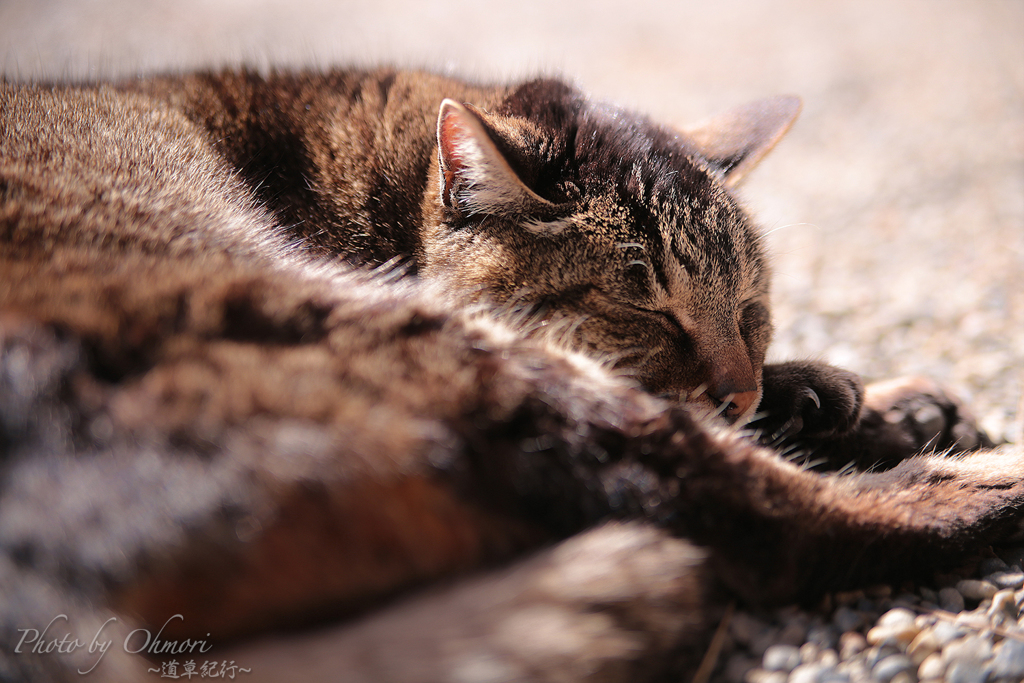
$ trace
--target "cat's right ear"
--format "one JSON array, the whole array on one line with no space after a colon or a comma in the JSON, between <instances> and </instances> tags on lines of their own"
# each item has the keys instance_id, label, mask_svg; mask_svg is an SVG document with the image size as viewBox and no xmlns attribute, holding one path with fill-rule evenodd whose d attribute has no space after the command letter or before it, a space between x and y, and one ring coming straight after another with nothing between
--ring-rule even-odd
<instances>
[{"instance_id":1,"label":"cat's right ear","mask_svg":"<svg viewBox=\"0 0 1024 683\"><path fill-rule=\"evenodd\" d=\"M530 190L519 177L498 148L481 118L467 107L451 99L445 99L440 106L437 129L440 198L444 205L463 214L528 215L552 207L551 203Z\"/></svg>"},{"instance_id":2,"label":"cat's right ear","mask_svg":"<svg viewBox=\"0 0 1024 683\"><path fill-rule=\"evenodd\" d=\"M735 186L771 150L790 128L798 116L802 107L800 98L793 96L779 96L749 103L682 130L685 137L697 148L698 152L721 176L727 187Z\"/></svg>"}]
</instances>

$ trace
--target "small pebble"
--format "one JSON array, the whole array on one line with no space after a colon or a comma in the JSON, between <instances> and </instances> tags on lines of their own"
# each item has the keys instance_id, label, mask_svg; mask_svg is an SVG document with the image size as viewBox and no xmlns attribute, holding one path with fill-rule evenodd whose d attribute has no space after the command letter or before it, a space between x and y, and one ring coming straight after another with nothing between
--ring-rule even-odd
<instances>
[{"instance_id":1,"label":"small pebble","mask_svg":"<svg viewBox=\"0 0 1024 683\"><path fill-rule=\"evenodd\" d=\"M818 625L817 624L810 627L807 634L807 642L811 642L816 644L823 648L835 648L838 642L839 634L835 627Z\"/></svg>"},{"instance_id":2,"label":"small pebble","mask_svg":"<svg viewBox=\"0 0 1024 683\"><path fill-rule=\"evenodd\" d=\"M749 646L750 652L756 656L762 657L767 648L778 641L779 628L771 627L765 629L755 637Z\"/></svg>"},{"instance_id":3,"label":"small pebble","mask_svg":"<svg viewBox=\"0 0 1024 683\"><path fill-rule=\"evenodd\" d=\"M960 580L956 585L956 589L964 598L979 601L992 598L998 590L996 586L987 581L970 579Z\"/></svg>"},{"instance_id":4,"label":"small pebble","mask_svg":"<svg viewBox=\"0 0 1024 683\"><path fill-rule=\"evenodd\" d=\"M820 672L817 678L817 683L851 683L852 678L850 673L832 668L827 668Z\"/></svg>"},{"instance_id":5,"label":"small pebble","mask_svg":"<svg viewBox=\"0 0 1024 683\"><path fill-rule=\"evenodd\" d=\"M923 600L931 603L938 604L939 601L937 593L929 588L925 587L920 587L919 592Z\"/></svg>"},{"instance_id":6,"label":"small pebble","mask_svg":"<svg viewBox=\"0 0 1024 683\"><path fill-rule=\"evenodd\" d=\"M924 659L921 663L918 670L918 677L923 680L928 679L941 679L947 667L943 661L940 653L933 653Z\"/></svg>"},{"instance_id":7,"label":"small pebble","mask_svg":"<svg viewBox=\"0 0 1024 683\"><path fill-rule=\"evenodd\" d=\"M842 633L853 631L861 627L866 622L863 614L848 607L842 606L835 611L832 618L833 625Z\"/></svg>"},{"instance_id":8,"label":"small pebble","mask_svg":"<svg viewBox=\"0 0 1024 683\"><path fill-rule=\"evenodd\" d=\"M801 657L800 650L795 646L784 644L776 644L767 648L762 659L762 667L768 671L775 671L790 672L801 664Z\"/></svg>"},{"instance_id":9,"label":"small pebble","mask_svg":"<svg viewBox=\"0 0 1024 683\"><path fill-rule=\"evenodd\" d=\"M944 610L955 613L962 612L965 606L964 598L956 588L948 587L940 589L938 595L940 607Z\"/></svg>"},{"instance_id":10,"label":"small pebble","mask_svg":"<svg viewBox=\"0 0 1024 683\"><path fill-rule=\"evenodd\" d=\"M991 632L983 634L969 635L950 643L943 648L942 656L948 667L952 666L954 662L966 661L968 660L981 662L992 656Z\"/></svg>"},{"instance_id":11,"label":"small pebble","mask_svg":"<svg viewBox=\"0 0 1024 683\"><path fill-rule=\"evenodd\" d=\"M859 683L863 681L871 680L870 671L863 661L857 660L843 663L836 669L847 672L851 675L851 678Z\"/></svg>"},{"instance_id":12,"label":"small pebble","mask_svg":"<svg viewBox=\"0 0 1024 683\"><path fill-rule=\"evenodd\" d=\"M818 677L824 668L817 664L802 664L793 670L788 679L788 683L818 683Z\"/></svg>"},{"instance_id":13,"label":"small pebble","mask_svg":"<svg viewBox=\"0 0 1024 683\"><path fill-rule=\"evenodd\" d=\"M878 679L884 683L888 683L899 673L914 671L916 668L914 664L906 655L900 654L893 654L879 661L872 669L872 674Z\"/></svg>"},{"instance_id":14,"label":"small pebble","mask_svg":"<svg viewBox=\"0 0 1024 683\"><path fill-rule=\"evenodd\" d=\"M818 660L821 650L821 649L816 643L804 643L799 649L802 663L812 663Z\"/></svg>"},{"instance_id":15,"label":"small pebble","mask_svg":"<svg viewBox=\"0 0 1024 683\"><path fill-rule=\"evenodd\" d=\"M920 604L921 598L915 594L911 593L902 593L893 600L893 607L900 607L912 610Z\"/></svg>"},{"instance_id":16,"label":"small pebble","mask_svg":"<svg viewBox=\"0 0 1024 683\"><path fill-rule=\"evenodd\" d=\"M864 661L869 668L873 668L877 663L891 655L899 654L899 650L895 647L887 645L885 646L872 647L865 651L864 656Z\"/></svg>"},{"instance_id":17,"label":"small pebble","mask_svg":"<svg viewBox=\"0 0 1024 683\"><path fill-rule=\"evenodd\" d=\"M755 668L747 672L744 679L745 683L787 683L787 675L782 672L769 672L759 668Z\"/></svg>"},{"instance_id":18,"label":"small pebble","mask_svg":"<svg viewBox=\"0 0 1024 683\"><path fill-rule=\"evenodd\" d=\"M993 678L1019 679L1024 679L1024 642L1008 638L995 648L995 656L990 664L991 673Z\"/></svg>"},{"instance_id":19,"label":"small pebble","mask_svg":"<svg viewBox=\"0 0 1024 683\"><path fill-rule=\"evenodd\" d=\"M864 597L858 600L855 607L859 611L872 615L872 618L876 618L881 611L875 601Z\"/></svg>"},{"instance_id":20,"label":"small pebble","mask_svg":"<svg viewBox=\"0 0 1024 683\"><path fill-rule=\"evenodd\" d=\"M789 645L798 646L804 643L807 637L807 627L806 620L797 619L793 619L786 622L780 631L777 637L777 642L783 643Z\"/></svg>"},{"instance_id":21,"label":"small pebble","mask_svg":"<svg viewBox=\"0 0 1024 683\"><path fill-rule=\"evenodd\" d=\"M747 646L767 628L767 624L753 616L742 611L738 611L734 613L729 625L729 633L736 642Z\"/></svg>"},{"instance_id":22,"label":"small pebble","mask_svg":"<svg viewBox=\"0 0 1024 683\"><path fill-rule=\"evenodd\" d=\"M979 661L970 659L954 661L948 666L945 677L946 683L985 683L988 676L984 666Z\"/></svg>"},{"instance_id":23,"label":"small pebble","mask_svg":"<svg viewBox=\"0 0 1024 683\"><path fill-rule=\"evenodd\" d=\"M912 622L893 625L878 625L869 630L867 634L867 642L873 645L883 645L888 644L893 645L906 644L911 642L920 632L920 628Z\"/></svg>"},{"instance_id":24,"label":"small pebble","mask_svg":"<svg viewBox=\"0 0 1024 683\"><path fill-rule=\"evenodd\" d=\"M1001 571L1005 571L1009 566L1004 560L998 557L993 557L991 558L986 558L980 562L978 572L980 575L984 576Z\"/></svg>"},{"instance_id":25,"label":"small pebble","mask_svg":"<svg viewBox=\"0 0 1024 683\"><path fill-rule=\"evenodd\" d=\"M888 611L877 620L877 625L882 626L897 626L910 625L914 624L917 615L911 610L904 608L896 608Z\"/></svg>"},{"instance_id":26,"label":"small pebble","mask_svg":"<svg viewBox=\"0 0 1024 683\"><path fill-rule=\"evenodd\" d=\"M967 612L962 612L956 616L955 623L959 626L971 631L981 631L985 630L989 627L988 618L986 614L988 608L982 608L980 606L978 610Z\"/></svg>"},{"instance_id":27,"label":"small pebble","mask_svg":"<svg viewBox=\"0 0 1024 683\"><path fill-rule=\"evenodd\" d=\"M1003 572L997 572L986 576L986 580L1001 589L1010 589L1017 590L1024 586L1024 572L1005 571Z\"/></svg>"},{"instance_id":28,"label":"small pebble","mask_svg":"<svg viewBox=\"0 0 1024 683\"><path fill-rule=\"evenodd\" d=\"M946 621L939 621L932 629L933 634L940 647L942 647L962 637L967 634L966 630L953 623Z\"/></svg>"},{"instance_id":29,"label":"small pebble","mask_svg":"<svg viewBox=\"0 0 1024 683\"><path fill-rule=\"evenodd\" d=\"M1016 625L1016 621L1018 614L1018 610L1012 590L1007 589L999 592L992 598L992 604L988 610L987 615L992 626L999 627L1004 627L1008 625Z\"/></svg>"},{"instance_id":30,"label":"small pebble","mask_svg":"<svg viewBox=\"0 0 1024 683\"><path fill-rule=\"evenodd\" d=\"M858 632L851 631L841 634L839 645L840 649L839 654L842 661L849 660L864 650L868 644L866 638Z\"/></svg>"},{"instance_id":31,"label":"small pebble","mask_svg":"<svg viewBox=\"0 0 1024 683\"><path fill-rule=\"evenodd\" d=\"M941 644L935 634L934 629L928 629L920 632L907 647L907 653L916 664L920 664L927 658L941 649Z\"/></svg>"},{"instance_id":32,"label":"small pebble","mask_svg":"<svg viewBox=\"0 0 1024 683\"><path fill-rule=\"evenodd\" d=\"M915 619L915 624L922 630L933 626L940 620L933 614L920 614Z\"/></svg>"}]
</instances>

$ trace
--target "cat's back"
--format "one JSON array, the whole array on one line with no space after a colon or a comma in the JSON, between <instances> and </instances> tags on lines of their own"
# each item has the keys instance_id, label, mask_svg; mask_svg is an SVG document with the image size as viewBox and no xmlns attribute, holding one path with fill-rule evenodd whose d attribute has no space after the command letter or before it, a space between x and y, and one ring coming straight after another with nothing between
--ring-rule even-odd
<instances>
[{"instance_id":1,"label":"cat's back","mask_svg":"<svg viewBox=\"0 0 1024 683\"><path fill-rule=\"evenodd\" d=\"M281 250L269 218L200 128L177 108L146 94L120 91L109 85L67 84L25 84L6 81L0 83L0 119L4 133L0 141L0 253L23 260L50 260L70 252L102 259L142 252L172 256L221 254L243 259L263 259Z\"/></svg>"},{"instance_id":2,"label":"cat's back","mask_svg":"<svg viewBox=\"0 0 1024 683\"><path fill-rule=\"evenodd\" d=\"M373 69L319 69L261 72L246 68L137 79L118 84L125 91L142 93L183 114L202 129L212 145L288 233L317 255L331 258L341 253L354 262L380 264L400 255L408 257L422 250L419 238L429 166L435 152L438 109L445 97L494 107L509 93L509 86L480 85L427 72L382 67Z\"/></svg>"},{"instance_id":3,"label":"cat's back","mask_svg":"<svg viewBox=\"0 0 1024 683\"><path fill-rule=\"evenodd\" d=\"M426 72L382 70L319 70L261 73L247 68L149 77L110 83L38 83L0 82L0 193L0 218L9 236L6 245L54 244L58 234L63 245L129 246L136 251L194 251L199 244L255 257L281 251L285 242L321 256L344 253L369 262L385 262L398 253L416 252L416 225L420 219L428 164L432 155L438 106L446 96L492 105L504 96L508 88L475 85Z\"/></svg>"}]
</instances>

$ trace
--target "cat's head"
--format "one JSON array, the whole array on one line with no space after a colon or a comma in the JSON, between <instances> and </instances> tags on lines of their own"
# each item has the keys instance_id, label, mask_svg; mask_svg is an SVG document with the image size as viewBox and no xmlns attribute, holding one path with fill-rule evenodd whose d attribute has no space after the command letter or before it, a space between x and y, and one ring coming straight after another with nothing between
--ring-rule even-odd
<instances>
[{"instance_id":1,"label":"cat's head","mask_svg":"<svg viewBox=\"0 0 1024 683\"><path fill-rule=\"evenodd\" d=\"M569 333L574 342L609 358L630 372L650 391L722 409L732 419L748 418L759 403L762 365L771 333L768 296L769 276L758 231L728 191L780 138L798 114L800 100L789 97L767 100L744 107L684 132L660 126L627 111L592 102L561 82L541 80L519 87L493 112L447 100L439 108L436 201L428 202L421 270L492 298L534 308L547 322L574 321Z\"/></svg>"}]
</instances>

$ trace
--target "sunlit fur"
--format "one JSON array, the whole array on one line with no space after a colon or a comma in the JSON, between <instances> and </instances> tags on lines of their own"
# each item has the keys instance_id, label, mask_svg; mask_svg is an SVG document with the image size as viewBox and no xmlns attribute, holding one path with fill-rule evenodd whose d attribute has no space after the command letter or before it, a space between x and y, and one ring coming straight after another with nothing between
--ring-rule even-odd
<instances>
[{"instance_id":1,"label":"sunlit fur","mask_svg":"<svg viewBox=\"0 0 1024 683\"><path fill-rule=\"evenodd\" d=\"M860 383L847 373L810 363L760 366L769 328L763 259L749 221L724 189L729 172L688 151L684 138L550 80L486 89L426 74L387 71L259 74L231 71L103 84L0 84L0 644L0 679L74 682L96 659L87 649L14 653L9 644L63 614L57 633L89 642L105 623L115 644L89 680L148 681L155 662L117 648L133 628L160 629L163 640L209 639L218 659L252 668L249 681L680 680L704 640L721 600L813 602L828 591L929 575L1015 533L1024 503L1024 461L1019 450L954 459L907 457L919 444L897 428L892 469L825 476L791 463L698 409L651 395L629 373L655 391L705 393L758 372L784 427L823 438L819 453L832 457L860 418ZM482 182L521 182L543 202L517 191L464 208L465 195L440 191L437 119L444 96L468 103L505 164L490 164ZM769 117L772 131L794 114L786 102ZM888 442L875 436L862 444L875 457ZM810 410L793 401L814 386ZM774 135L752 142L758 155Z\"/></svg>"}]
</instances>

